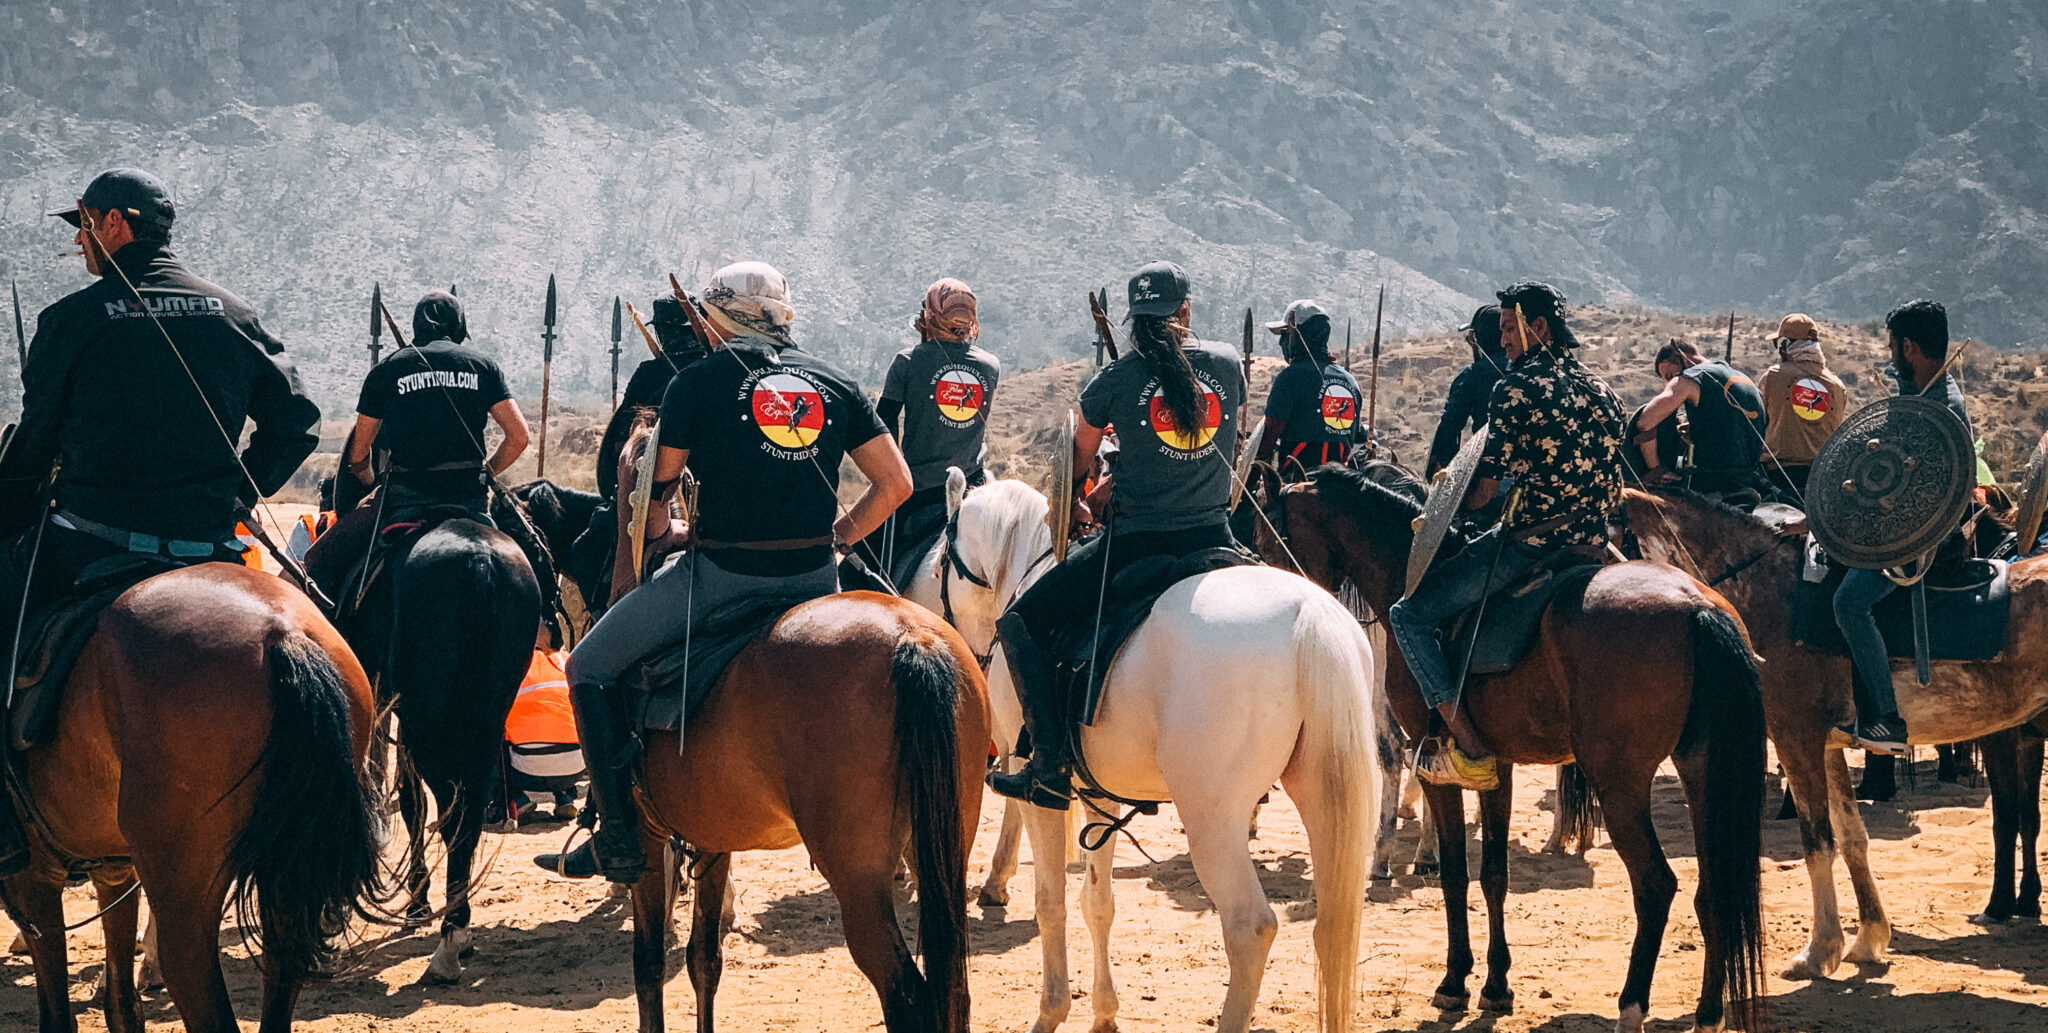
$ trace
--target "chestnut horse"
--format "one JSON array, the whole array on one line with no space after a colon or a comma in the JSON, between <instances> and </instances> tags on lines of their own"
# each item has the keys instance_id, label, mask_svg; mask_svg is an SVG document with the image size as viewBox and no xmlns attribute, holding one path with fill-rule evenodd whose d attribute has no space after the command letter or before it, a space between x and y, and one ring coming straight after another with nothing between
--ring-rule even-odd
<instances>
[{"instance_id":1,"label":"chestnut horse","mask_svg":"<svg viewBox=\"0 0 2048 1033\"><path fill-rule=\"evenodd\" d=\"M129 890L137 879L151 901L163 980L189 1033L233 1033L237 1028L219 963L219 931L227 900L261 931L262 1033L284 1033L303 980L324 966L347 919L372 907L379 894L381 820L358 768L368 748L373 712L368 679L341 637L303 594L280 579L239 565L210 562L157 575L127 590L106 610L68 681L54 737L18 758L33 811L31 866L0 885L10 917L28 934L37 979L41 1033L71 1033L76 1027L70 1007L62 894L68 870L89 870L105 910L107 1026L115 1033L142 1031L133 965L138 900Z\"/></svg>"},{"instance_id":2,"label":"chestnut horse","mask_svg":"<svg viewBox=\"0 0 2048 1033\"><path fill-rule=\"evenodd\" d=\"M1785 976L1808 980L1828 975L1846 956L1832 878L1838 842L1858 900L1859 931L1845 958L1853 962L1882 963L1892 931L1868 860L1868 839L1840 742L1830 742L1830 731L1853 714L1851 660L1805 649L1792 641L1791 607L1804 537L1784 537L1751 515L1688 493L1668 490L1626 493L1629 522L1646 555L1691 568L1726 594L1756 630L1756 648L1764 658L1762 688L1769 729L1799 814L1815 913L1810 939ZM2039 882L2032 840L2039 828L2039 752L2022 747L2019 727L2048 709L2048 651L2033 647L2048 629L2048 558L2014 562L2009 573L2011 615L2006 657L1989 663L1934 663L1927 687L1901 668L1894 676L1898 699L1915 743L1950 743L2001 733L1984 753L1994 790L1994 838L1999 850L1993 893L1980 922L2001 922L2015 915L2039 915ZM2027 872L2016 895L2012 888L2015 847L2026 857Z\"/></svg>"},{"instance_id":3,"label":"chestnut horse","mask_svg":"<svg viewBox=\"0 0 2048 1033\"><path fill-rule=\"evenodd\" d=\"M1471 678L1464 692L1473 720L1503 761L1499 788L1479 795L1484 830L1481 881L1489 916L1488 976L1480 991L1482 1009L1512 1010L1503 910L1507 886L1507 830L1514 764L1579 764L1604 811L1614 848L1630 873L1638 927L1618 1004L1620 1033L1639 1033L1647 1017L1652 979L1676 884L1651 821L1651 789L1656 770L1668 756L1676 764L1690 808L1701 877L1695 900L1706 957L1695 1021L1700 1030L1719 1030L1728 1015L1753 1028L1762 991L1759 880L1761 792L1765 753L1757 667L1736 609L1690 576L1665 564L1633 562L1603 568L1581 587L1559 593L1542 620L1539 644L1525 661L1506 673ZM1288 557L1267 527L1281 527L1305 575L1324 584L1347 575L1377 613L1389 610L1404 584L1421 485L1378 483L1389 475L1382 463L1369 473L1328 465L1281 491L1272 524L1261 527L1260 548L1275 563ZM1436 814L1449 945L1447 972L1434 998L1439 1008L1463 1009L1473 958L1468 941L1462 792L1432 785L1424 790ZM1405 662L1388 663L1388 698L1412 739L1426 733L1430 716Z\"/></svg>"},{"instance_id":4,"label":"chestnut horse","mask_svg":"<svg viewBox=\"0 0 2048 1033\"><path fill-rule=\"evenodd\" d=\"M732 852L805 847L837 899L852 960L876 989L889 1033L964 1033L968 1025L966 860L979 819L982 772L989 739L987 689L973 654L957 632L922 606L873 592L849 592L796 605L730 662L679 743L677 731L642 730L645 747L637 772L645 854L654 859L671 836L689 844L696 887L687 955L700 1032L713 1030L713 1000L722 968L723 909ZM674 893L663 865L654 864L633 888L634 970L641 1033L665 1030L662 996ZM916 877L923 972L919 972L895 918L894 879L907 842ZM641 451L652 446L653 425L640 421L621 456L618 503L624 513Z\"/></svg>"}]
</instances>

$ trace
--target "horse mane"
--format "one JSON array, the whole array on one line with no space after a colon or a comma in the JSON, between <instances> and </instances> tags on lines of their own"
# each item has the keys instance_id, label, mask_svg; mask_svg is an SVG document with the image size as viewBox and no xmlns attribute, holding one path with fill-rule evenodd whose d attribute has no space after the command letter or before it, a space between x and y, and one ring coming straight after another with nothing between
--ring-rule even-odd
<instances>
[{"instance_id":1,"label":"horse mane","mask_svg":"<svg viewBox=\"0 0 2048 1033\"><path fill-rule=\"evenodd\" d=\"M1395 465L1375 461L1358 468L1334 464L1317 467L1309 472L1310 481L1318 495L1328 499L1341 510L1368 526L1396 525L1406 528L1422 510L1422 500L1426 495L1426 487L1409 472Z\"/></svg>"},{"instance_id":2,"label":"horse mane","mask_svg":"<svg viewBox=\"0 0 2048 1033\"><path fill-rule=\"evenodd\" d=\"M990 569L980 572L994 585L1006 585L1012 576L1021 576L1033 561L1037 550L1034 529L1045 534L1046 542L1050 543L1050 533L1043 518L1048 499L1025 481L1005 479L994 479L970 490L963 500L960 512L967 513L969 506L990 512L990 520L975 522L974 530L987 533L994 540L982 542L995 552Z\"/></svg>"}]
</instances>

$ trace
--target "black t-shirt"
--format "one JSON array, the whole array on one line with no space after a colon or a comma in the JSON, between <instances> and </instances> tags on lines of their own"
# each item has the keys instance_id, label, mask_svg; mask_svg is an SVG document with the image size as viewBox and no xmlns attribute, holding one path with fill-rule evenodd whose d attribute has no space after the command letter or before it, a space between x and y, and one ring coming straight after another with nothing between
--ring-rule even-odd
<instances>
[{"instance_id":1,"label":"black t-shirt","mask_svg":"<svg viewBox=\"0 0 2048 1033\"><path fill-rule=\"evenodd\" d=\"M697 538L709 543L744 543L829 538L836 518L839 469L845 454L887 431L855 380L828 362L792 346L779 351L744 338L691 364L675 377L662 404L659 444L689 450L688 466L700 485ZM829 560L829 545L797 550L718 550L718 564L737 573L779 577L813 570Z\"/></svg>"},{"instance_id":2,"label":"black t-shirt","mask_svg":"<svg viewBox=\"0 0 2048 1033\"><path fill-rule=\"evenodd\" d=\"M366 378L357 407L359 414L381 421L376 447L388 451L395 478L418 491L435 494L476 485L476 478L459 469L439 477L421 476L436 467L462 463L481 464L487 457L484 432L490 409L511 396L501 370L493 359L444 339L401 349L374 367Z\"/></svg>"}]
</instances>

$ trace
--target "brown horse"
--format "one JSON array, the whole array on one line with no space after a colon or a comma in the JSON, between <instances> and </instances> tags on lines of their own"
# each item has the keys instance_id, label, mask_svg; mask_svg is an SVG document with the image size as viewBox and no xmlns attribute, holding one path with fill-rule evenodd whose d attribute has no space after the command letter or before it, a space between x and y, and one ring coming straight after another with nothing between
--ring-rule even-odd
<instances>
[{"instance_id":1,"label":"brown horse","mask_svg":"<svg viewBox=\"0 0 2048 1033\"><path fill-rule=\"evenodd\" d=\"M967 1028L966 859L978 821L986 745L990 740L986 686L972 651L955 630L921 606L873 592L850 592L797 605L734 658L687 727L684 746L675 732L645 731L645 753L637 774L646 855L652 859L670 836L690 844L696 889L687 955L700 1032L713 1030L713 999L722 968L723 902L731 852L805 847L838 900L850 954L879 995L889 1033L960 1033ZM675 893L657 864L634 887L634 967L641 1033L664 1030L665 951ZM917 879L920 945L925 967L920 974L895 919L893 880L907 843ZM621 457L620 510L632 489L634 460L652 441L652 425L640 423Z\"/></svg>"},{"instance_id":2,"label":"brown horse","mask_svg":"<svg viewBox=\"0 0 2048 1033\"><path fill-rule=\"evenodd\" d=\"M1658 841L1650 810L1653 777L1667 756L1676 763L1691 810L1701 879L1695 899L1706 957L1695 1021L1701 1030L1718 1030L1729 1012L1742 1025L1756 1018L1762 989L1759 884L1761 782L1765 757L1756 665L1735 608L1689 576L1664 564L1633 562L1603 568L1581 588L1560 593L1543 619L1539 646L1511 672L1470 679L1465 692L1473 720L1503 761L1499 788L1479 795L1484 831L1481 882L1489 913L1488 976L1480 991L1483 1009L1511 1010L1503 910L1507 885L1507 830L1514 764L1579 764L1598 799L1615 849L1631 875L1638 929L1619 1001L1619 1030L1637 1033L1646 1019L1653 972L1677 883ZM1280 493L1272 524L1261 526L1261 550L1272 563L1298 559L1305 575L1324 584L1348 576L1376 612L1385 613L1401 594L1421 485L1395 478L1382 466L1364 472L1329 465ZM1428 786L1428 802L1437 814L1449 948L1446 974L1434 998L1439 1008L1463 1009L1473 958L1468 941L1462 792ZM1388 698L1412 740L1427 732L1430 714L1397 648L1388 667ZM1271 535L1271 525L1289 534L1287 550Z\"/></svg>"},{"instance_id":3,"label":"brown horse","mask_svg":"<svg viewBox=\"0 0 2048 1033\"><path fill-rule=\"evenodd\" d=\"M372 694L363 671L337 632L299 590L274 577L237 565L211 562L154 576L122 594L106 611L66 685L55 737L18 758L33 811L31 867L0 884L10 916L28 933L38 984L41 1033L69 1033L76 1028L69 1001L62 893L68 871L90 871L105 908L107 1027L116 1033L140 1033L143 1027L133 974L138 899L128 891L138 878L155 915L162 977L189 1033L232 1033L237 1029L219 964L219 930L227 900L262 932L262 1032L284 1033L303 980L330 956L334 936L379 892L381 822L359 771L372 723Z\"/></svg>"},{"instance_id":4,"label":"brown horse","mask_svg":"<svg viewBox=\"0 0 2048 1033\"><path fill-rule=\"evenodd\" d=\"M1769 730L1799 813L1815 912L1810 942L1785 975L1806 980L1828 975L1845 957L1833 883L1833 863L1838 840L1859 902L1859 936L1845 955L1850 962L1881 963L1892 933L1868 860L1868 839L1839 742L1830 743L1830 731L1853 713L1850 660L1801 648L1791 640L1791 606L1804 537L1784 537L1750 515L1688 493L1664 490L1651 494L1627 492L1629 523L1646 555L1689 568L1724 592L1756 630L1756 648L1763 657L1762 689ZM2034 558L2010 567L2011 616L2006 658L1988 663L1936 663L1927 687L1903 672L1894 678L1899 702L1915 743L1953 743L2014 729L2048 708L2048 650L2029 647L2048 633L2048 560ZM2011 854L2001 862L2002 877L1983 918L1994 922L2038 907L2038 875L2016 900L2010 893ZM2022 809L2031 790L2018 790L2025 769L2016 732L2005 751L1994 742L1985 759ZM2013 849L2003 827L2026 824L2020 811L1994 821L2003 850ZM2038 796L2031 806L2038 827Z\"/></svg>"}]
</instances>

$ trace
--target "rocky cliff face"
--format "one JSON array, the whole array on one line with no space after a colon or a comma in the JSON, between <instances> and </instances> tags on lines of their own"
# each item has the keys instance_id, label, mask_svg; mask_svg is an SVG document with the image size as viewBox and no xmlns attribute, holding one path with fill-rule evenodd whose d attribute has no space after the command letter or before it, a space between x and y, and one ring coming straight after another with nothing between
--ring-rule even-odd
<instances>
[{"instance_id":1,"label":"rocky cliff face","mask_svg":"<svg viewBox=\"0 0 2048 1033\"><path fill-rule=\"evenodd\" d=\"M1079 354L1089 345L1079 297L1152 256L1180 259L1196 279L1198 331L1229 336L1241 307L1321 294L1364 325L1371 291L1386 280L1394 326L1444 326L1502 281L1540 274L1579 298L1866 317L1919 293L1949 301L1960 333L2038 343L2048 303L2023 288L2048 272L2043 14L2032 0L1872 5L1844 0L1587 0L1573 5L1307 0L912 5L866 0L694 0L688 3L511 0L495 4L55 0L0 9L0 260L21 278L31 311L83 279L42 208L71 199L94 170L122 161L155 167L180 194L179 246L198 268L248 295L292 345L331 410L345 410L361 370L365 299L374 280L396 299L454 281L523 391L537 391L539 290L550 270L561 275L566 335L554 382L570 396L603 397L610 295L648 298L670 269L692 281L727 259L761 256L790 273L811 343L870 376L903 343L923 284L951 273L981 289L988 342L1022 366Z\"/></svg>"}]
</instances>

